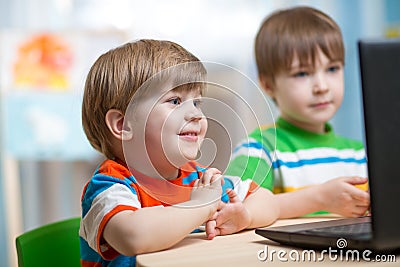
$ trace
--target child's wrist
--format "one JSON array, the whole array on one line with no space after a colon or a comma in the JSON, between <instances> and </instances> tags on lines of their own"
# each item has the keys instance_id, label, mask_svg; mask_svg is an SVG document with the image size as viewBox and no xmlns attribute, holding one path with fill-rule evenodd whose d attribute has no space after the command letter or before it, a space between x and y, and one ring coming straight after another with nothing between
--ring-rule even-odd
<instances>
[{"instance_id":1,"label":"child's wrist","mask_svg":"<svg viewBox=\"0 0 400 267\"><path fill-rule=\"evenodd\" d=\"M311 192L311 196L315 196L315 202L313 202L317 204L317 207L315 207L319 210L323 209L324 206L325 208L327 203L326 197L328 192L324 192L326 191L324 185L325 184L318 184L313 187L315 192Z\"/></svg>"},{"instance_id":2,"label":"child's wrist","mask_svg":"<svg viewBox=\"0 0 400 267\"><path fill-rule=\"evenodd\" d=\"M239 230L254 228L252 227L253 223L253 219L254 219L250 210L244 205L244 210L243 215L244 213L244 219L248 221L247 222L243 228Z\"/></svg>"}]
</instances>

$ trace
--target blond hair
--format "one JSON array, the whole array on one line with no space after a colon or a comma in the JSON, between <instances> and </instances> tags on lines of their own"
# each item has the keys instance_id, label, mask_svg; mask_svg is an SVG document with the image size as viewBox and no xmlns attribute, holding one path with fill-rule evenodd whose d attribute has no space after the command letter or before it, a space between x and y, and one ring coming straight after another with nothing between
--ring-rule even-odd
<instances>
[{"instance_id":1,"label":"blond hair","mask_svg":"<svg viewBox=\"0 0 400 267\"><path fill-rule=\"evenodd\" d=\"M199 62L199 59L182 47L174 42L157 40L139 40L139 41L127 43L109 51L99 57L92 66L87 76L84 89L82 108L82 123L84 131L91 145L98 151L103 154L108 158L113 158L112 147L108 128L105 121L106 113L111 109L115 109L119 110L125 114L129 104L136 91L150 78L161 71L168 68L179 64L191 62ZM204 67L200 64L204 68L196 71L200 73L191 73L194 75L202 75L206 73Z\"/></svg>"},{"instance_id":2,"label":"blond hair","mask_svg":"<svg viewBox=\"0 0 400 267\"><path fill-rule=\"evenodd\" d=\"M309 66L310 62L315 65L316 56L318 47L331 61L339 61L344 64L344 47L343 40L340 28L333 19L326 14L316 9L309 7L296 7L288 9L280 10L274 12L264 20L257 34L255 42L255 54L258 71L259 79L266 79L274 83L276 75L282 72L286 72L290 70L293 59L296 55L300 62L300 67Z\"/></svg>"}]
</instances>

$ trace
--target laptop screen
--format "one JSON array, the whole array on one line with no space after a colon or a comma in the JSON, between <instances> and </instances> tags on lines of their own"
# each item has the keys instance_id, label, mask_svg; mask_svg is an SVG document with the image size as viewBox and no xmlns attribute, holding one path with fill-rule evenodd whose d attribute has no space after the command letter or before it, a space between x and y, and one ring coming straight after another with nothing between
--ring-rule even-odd
<instances>
[{"instance_id":1,"label":"laptop screen","mask_svg":"<svg viewBox=\"0 0 400 267\"><path fill-rule=\"evenodd\" d=\"M369 179L371 194L371 203L373 226L373 233L375 242L382 242L389 246L400 245L400 214L399 210L400 198L400 86L400 39L382 39L380 40L362 40L358 41L363 102L364 118Z\"/></svg>"}]
</instances>

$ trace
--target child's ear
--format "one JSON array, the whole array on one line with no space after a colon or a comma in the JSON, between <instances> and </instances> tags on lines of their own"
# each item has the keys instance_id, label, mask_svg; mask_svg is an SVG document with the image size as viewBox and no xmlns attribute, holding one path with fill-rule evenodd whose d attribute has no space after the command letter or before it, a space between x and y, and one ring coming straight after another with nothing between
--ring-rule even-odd
<instances>
[{"instance_id":1,"label":"child's ear","mask_svg":"<svg viewBox=\"0 0 400 267\"><path fill-rule=\"evenodd\" d=\"M130 130L126 131L126 125L124 125L124 114L119 110L114 109L110 109L106 114L105 119L108 128L109 128L110 132L113 136L119 140L125 140L132 138L131 134L132 135Z\"/></svg>"},{"instance_id":2,"label":"child's ear","mask_svg":"<svg viewBox=\"0 0 400 267\"><path fill-rule=\"evenodd\" d=\"M260 77L259 79L259 83L264 91L269 95L270 98L274 100L275 99L274 92L271 81L268 79L264 77Z\"/></svg>"}]
</instances>

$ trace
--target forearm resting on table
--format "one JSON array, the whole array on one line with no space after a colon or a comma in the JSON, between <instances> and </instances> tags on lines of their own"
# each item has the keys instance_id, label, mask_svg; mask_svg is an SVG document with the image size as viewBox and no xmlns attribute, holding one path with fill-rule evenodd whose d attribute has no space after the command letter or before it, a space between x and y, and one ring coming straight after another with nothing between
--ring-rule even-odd
<instances>
[{"instance_id":1,"label":"forearm resting on table","mask_svg":"<svg viewBox=\"0 0 400 267\"><path fill-rule=\"evenodd\" d=\"M322 210L342 215L348 217L356 217L364 215L369 206L370 200L369 193L355 186L361 185L367 182L367 178L352 176L348 177L339 177L320 184L307 187L303 189L292 192L277 194L276 197L280 206L280 218L289 218L302 216L314 212Z\"/></svg>"},{"instance_id":2,"label":"forearm resting on table","mask_svg":"<svg viewBox=\"0 0 400 267\"><path fill-rule=\"evenodd\" d=\"M107 224L104 230L104 237L108 244L120 253L127 256L131 256L160 250L168 248L177 243L198 226L200 225L213 214L213 208L209 205L203 205L198 207L188 208L176 207L172 206L168 207L154 207L144 208L134 211L124 211L113 216Z\"/></svg>"},{"instance_id":3,"label":"forearm resting on table","mask_svg":"<svg viewBox=\"0 0 400 267\"><path fill-rule=\"evenodd\" d=\"M247 228L251 229L252 228L268 226L277 220L279 215L279 207L275 197L269 190L263 188L259 188L258 190L254 192L245 199L244 204L245 207L248 211L250 213L251 221L250 225Z\"/></svg>"},{"instance_id":4,"label":"forearm resting on table","mask_svg":"<svg viewBox=\"0 0 400 267\"><path fill-rule=\"evenodd\" d=\"M299 217L307 214L321 210L324 208L323 202L320 197L321 192L319 190L317 186L310 187L299 190L292 192L276 194L275 196L277 201L279 204L280 215L279 216L280 219Z\"/></svg>"}]
</instances>

